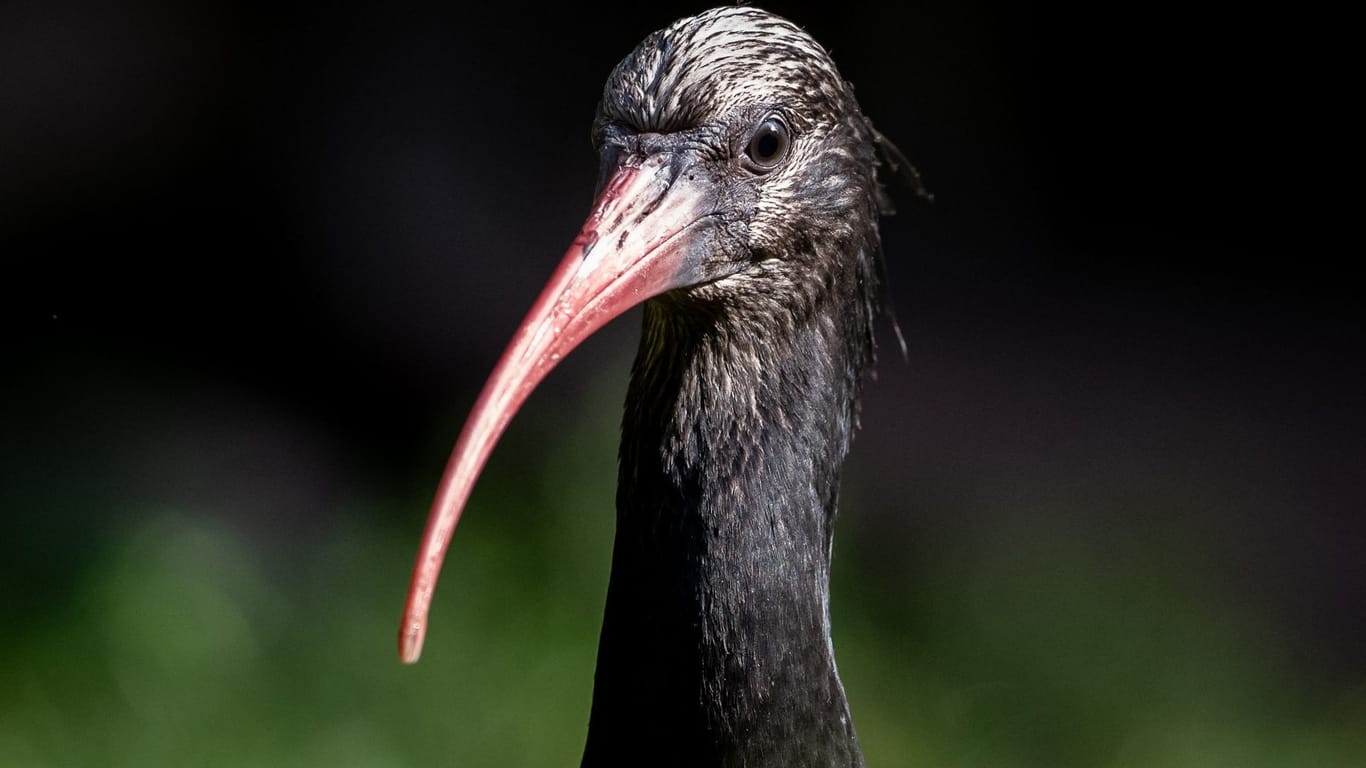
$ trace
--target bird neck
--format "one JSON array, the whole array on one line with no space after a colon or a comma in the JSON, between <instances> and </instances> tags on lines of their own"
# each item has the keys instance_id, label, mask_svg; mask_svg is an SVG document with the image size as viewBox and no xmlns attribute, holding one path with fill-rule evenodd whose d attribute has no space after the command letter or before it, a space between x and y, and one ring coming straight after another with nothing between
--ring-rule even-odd
<instances>
[{"instance_id":1,"label":"bird neck","mask_svg":"<svg viewBox=\"0 0 1366 768\"><path fill-rule=\"evenodd\" d=\"M840 471L856 421L858 393L864 369L871 361L870 305L861 294L871 283L853 276L826 284L827 293L799 312L786 307L766 317L757 307L691 306L677 296L646 304L644 330L628 393L619 471L617 529L584 766L644 761L654 765L863 765L830 640L829 599L830 554Z\"/></svg>"}]
</instances>

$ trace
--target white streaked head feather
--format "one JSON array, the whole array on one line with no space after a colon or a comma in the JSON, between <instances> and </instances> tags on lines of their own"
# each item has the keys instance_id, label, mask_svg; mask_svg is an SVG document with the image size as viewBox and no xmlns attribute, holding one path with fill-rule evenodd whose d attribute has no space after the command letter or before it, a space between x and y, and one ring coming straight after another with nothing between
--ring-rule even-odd
<instances>
[{"instance_id":1,"label":"white streaked head feather","mask_svg":"<svg viewBox=\"0 0 1366 768\"><path fill-rule=\"evenodd\" d=\"M679 20L646 38L637 49L618 65L604 88L603 108L605 116L634 124L637 129L664 131L696 125L738 106L761 104L782 104L797 101L824 103L836 108L846 97L845 85L826 51L807 33L789 21L757 8L729 5Z\"/></svg>"}]
</instances>

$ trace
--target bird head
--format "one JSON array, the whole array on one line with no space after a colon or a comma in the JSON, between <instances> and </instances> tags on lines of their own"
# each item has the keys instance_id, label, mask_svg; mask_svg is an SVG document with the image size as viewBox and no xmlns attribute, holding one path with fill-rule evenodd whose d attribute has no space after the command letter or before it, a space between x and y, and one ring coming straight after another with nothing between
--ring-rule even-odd
<instances>
[{"instance_id":1,"label":"bird head","mask_svg":"<svg viewBox=\"0 0 1366 768\"><path fill-rule=\"evenodd\" d=\"M829 56L811 36L787 20L752 7L722 7L677 22L646 37L613 71L606 82L592 134L602 159L600 191L622 176L644 176L652 190L667 190L666 197L686 202L673 213L673 228L686 234L677 253L675 297L721 302L760 290L771 296L798 299L803 283L820 282L828 269L840 267L827 254L855 251L848 242L865 235L877 213L875 134ZM638 201L647 209L655 200L648 193Z\"/></svg>"},{"instance_id":2,"label":"bird head","mask_svg":"<svg viewBox=\"0 0 1366 768\"><path fill-rule=\"evenodd\" d=\"M680 21L650 35L610 73L592 131L602 162L596 199L588 218L490 376L461 433L438 490L415 567L400 632L400 655L405 662L415 662L421 650L431 597L451 536L477 476L512 416L543 377L586 337L633 306L662 295L673 301L724 308L745 297L781 314L799 312L842 270L872 291L877 251L877 137L824 49L794 24L757 8L736 6L715 9Z\"/></svg>"}]
</instances>

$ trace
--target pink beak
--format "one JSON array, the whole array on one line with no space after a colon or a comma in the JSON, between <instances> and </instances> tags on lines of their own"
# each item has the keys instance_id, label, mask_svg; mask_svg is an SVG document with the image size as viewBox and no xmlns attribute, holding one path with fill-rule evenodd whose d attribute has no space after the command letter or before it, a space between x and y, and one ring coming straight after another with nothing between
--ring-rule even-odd
<instances>
[{"instance_id":1,"label":"pink beak","mask_svg":"<svg viewBox=\"0 0 1366 768\"><path fill-rule=\"evenodd\" d=\"M662 154L619 166L604 185L592 212L495 367L469 415L444 472L426 526L411 581L399 633L399 653L404 664L416 662L422 650L433 593L452 535L478 476L510 420L535 387L578 344L620 314L651 297L700 281L699 233L705 230L712 200L708 184L695 182L680 172L676 155Z\"/></svg>"}]
</instances>

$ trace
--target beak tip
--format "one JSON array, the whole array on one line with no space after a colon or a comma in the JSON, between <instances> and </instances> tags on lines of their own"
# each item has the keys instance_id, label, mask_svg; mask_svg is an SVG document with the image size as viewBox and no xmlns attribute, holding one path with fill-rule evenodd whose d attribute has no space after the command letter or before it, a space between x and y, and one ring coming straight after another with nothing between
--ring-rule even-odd
<instances>
[{"instance_id":1,"label":"beak tip","mask_svg":"<svg viewBox=\"0 0 1366 768\"><path fill-rule=\"evenodd\" d=\"M416 663L420 658L422 647L422 642L421 638L414 638L406 636L400 639L399 656L402 663L406 665L411 665Z\"/></svg>"},{"instance_id":2,"label":"beak tip","mask_svg":"<svg viewBox=\"0 0 1366 768\"><path fill-rule=\"evenodd\" d=\"M425 638L425 627L416 622L411 624L405 623L405 629L399 633L399 657L401 662L406 665L415 664L420 658Z\"/></svg>"}]
</instances>

